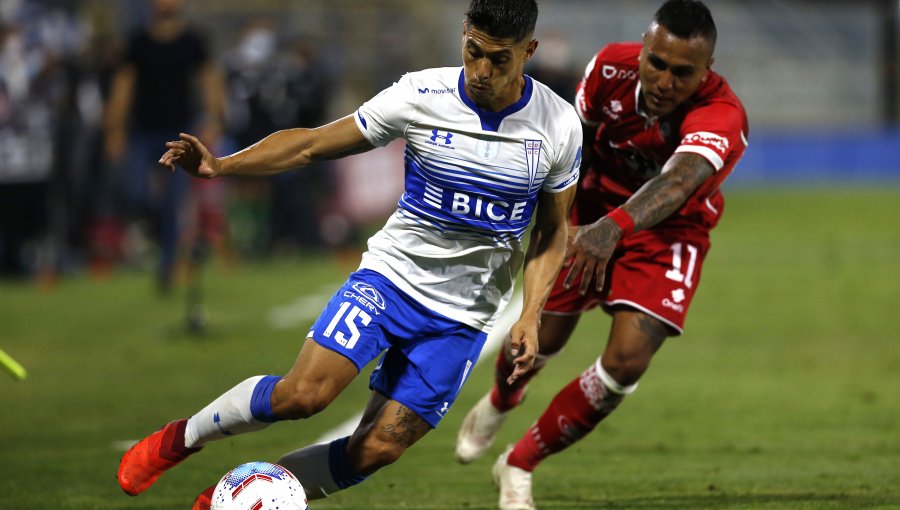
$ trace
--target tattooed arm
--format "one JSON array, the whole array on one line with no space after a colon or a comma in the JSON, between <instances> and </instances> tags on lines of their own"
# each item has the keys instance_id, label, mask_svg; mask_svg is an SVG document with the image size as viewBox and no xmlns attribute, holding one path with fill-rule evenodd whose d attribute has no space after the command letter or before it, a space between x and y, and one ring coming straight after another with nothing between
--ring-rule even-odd
<instances>
[{"instance_id":1,"label":"tattooed arm","mask_svg":"<svg viewBox=\"0 0 900 510\"><path fill-rule=\"evenodd\" d=\"M620 208L634 220L634 232L647 229L662 221L678 210L698 187L714 173L714 168L704 157L693 153L676 153L669 159L660 175L648 181ZM616 245L624 232L621 227L607 215L596 222L579 227L573 243L572 252L575 258L566 277L565 285L568 289L580 274L582 276L579 289L582 294L586 292L593 279L598 290L603 289L606 267Z\"/></svg>"}]
</instances>

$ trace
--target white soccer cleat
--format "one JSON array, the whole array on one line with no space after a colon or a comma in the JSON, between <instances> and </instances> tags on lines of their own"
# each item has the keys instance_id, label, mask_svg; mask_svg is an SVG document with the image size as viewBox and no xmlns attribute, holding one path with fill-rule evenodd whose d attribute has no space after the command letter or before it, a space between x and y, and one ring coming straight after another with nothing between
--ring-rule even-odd
<instances>
[{"instance_id":1,"label":"white soccer cleat","mask_svg":"<svg viewBox=\"0 0 900 510\"><path fill-rule=\"evenodd\" d=\"M499 510L536 510L532 496L532 473L507 464L507 460L513 446L509 446L505 452L499 456L492 469L494 481L500 493L498 506Z\"/></svg>"},{"instance_id":2,"label":"white soccer cleat","mask_svg":"<svg viewBox=\"0 0 900 510\"><path fill-rule=\"evenodd\" d=\"M455 447L455 455L459 462L467 464L481 457L489 449L507 414L495 409L490 400L490 394L487 394L475 404L465 417L459 430Z\"/></svg>"}]
</instances>

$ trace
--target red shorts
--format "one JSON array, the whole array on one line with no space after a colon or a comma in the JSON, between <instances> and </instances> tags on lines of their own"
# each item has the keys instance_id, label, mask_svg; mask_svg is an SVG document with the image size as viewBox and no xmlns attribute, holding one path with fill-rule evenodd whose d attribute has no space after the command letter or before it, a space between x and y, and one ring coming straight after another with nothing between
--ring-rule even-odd
<instances>
[{"instance_id":1,"label":"red shorts","mask_svg":"<svg viewBox=\"0 0 900 510\"><path fill-rule=\"evenodd\" d=\"M578 279L568 291L562 285L568 273L568 263L560 273L545 307L545 313L563 315L578 314L602 305L607 312L612 306L623 305L643 311L665 323L675 335L680 335L683 331L686 314L699 282L703 262L710 246L708 228L698 225L694 227L662 227L638 232L620 241L607 268L604 290L598 293L592 283L587 293L580 295L578 289Z\"/></svg>"}]
</instances>

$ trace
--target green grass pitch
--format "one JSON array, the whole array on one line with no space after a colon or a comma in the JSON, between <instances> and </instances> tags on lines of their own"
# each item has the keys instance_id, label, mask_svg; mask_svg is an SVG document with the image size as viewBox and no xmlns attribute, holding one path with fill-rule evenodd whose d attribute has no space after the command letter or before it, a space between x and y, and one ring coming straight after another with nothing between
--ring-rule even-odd
<instances>
[{"instance_id":1,"label":"green grass pitch","mask_svg":"<svg viewBox=\"0 0 900 510\"><path fill-rule=\"evenodd\" d=\"M713 246L683 337L667 341L638 390L585 440L542 464L535 473L535 498L540 509L793 509L900 508L900 187L850 189L736 190L728 194L724 219L713 235ZM286 451L306 444L360 410L369 392L362 376L325 412L305 422L280 423L263 432L220 441L166 475L146 493L133 499L120 491L114 478L123 442L141 437L171 419L188 415L250 374L282 373L291 365L311 318L301 318L287 329L272 328L271 317L280 310L309 308L343 281L349 268L327 257L227 268L217 264L206 272L206 291L211 329L201 338L190 337L183 329L184 302L180 295L165 300L154 295L149 275L120 272L104 282L72 276L50 292L29 284L0 283L0 347L27 367L30 376L22 383L0 373L0 508L27 510L189 509L194 496L233 466L249 460L273 460ZM453 437L465 412L487 389L492 363L479 364L445 422L398 461L359 486L313 504L312 509L496 509L489 467L505 444L517 440L560 386L575 377L602 350L609 322L601 312L586 315L569 346L532 385L527 400L508 422L490 456L466 467L452 458Z\"/></svg>"}]
</instances>

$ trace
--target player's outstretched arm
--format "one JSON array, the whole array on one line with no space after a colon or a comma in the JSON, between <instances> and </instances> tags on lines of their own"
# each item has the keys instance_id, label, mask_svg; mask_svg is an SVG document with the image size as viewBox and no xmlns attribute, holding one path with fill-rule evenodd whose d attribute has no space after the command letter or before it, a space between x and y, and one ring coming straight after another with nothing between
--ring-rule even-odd
<instances>
[{"instance_id":1,"label":"player's outstretched arm","mask_svg":"<svg viewBox=\"0 0 900 510\"><path fill-rule=\"evenodd\" d=\"M633 221L633 232L650 228L676 212L706 179L713 175L715 169L704 157L693 153L676 153L668 160L661 174L648 181L620 208L621 213L627 214L626 221ZM570 267L564 284L568 289L578 277L582 276L579 291L584 294L593 280L598 291L603 288L607 263L624 232L621 226L610 216L617 213L611 213L594 223L580 227L573 242L572 251L575 260Z\"/></svg>"},{"instance_id":2,"label":"player's outstretched arm","mask_svg":"<svg viewBox=\"0 0 900 510\"><path fill-rule=\"evenodd\" d=\"M531 369L538 350L538 334L541 312L563 263L567 249L568 226L567 219L577 186L572 186L559 193L542 193L524 264L523 307L520 317L510 330L510 347L515 367L507 382L512 383Z\"/></svg>"},{"instance_id":3,"label":"player's outstretched arm","mask_svg":"<svg viewBox=\"0 0 900 510\"><path fill-rule=\"evenodd\" d=\"M178 140L166 143L167 150L158 163L174 171L176 164L195 177L208 178L233 175L240 176L266 176L305 166L316 161L333 159L370 150L374 147L363 137L352 116L347 117L314 129L298 128L279 131L240 151L228 156L217 158L194 136L182 133Z\"/></svg>"}]
</instances>

